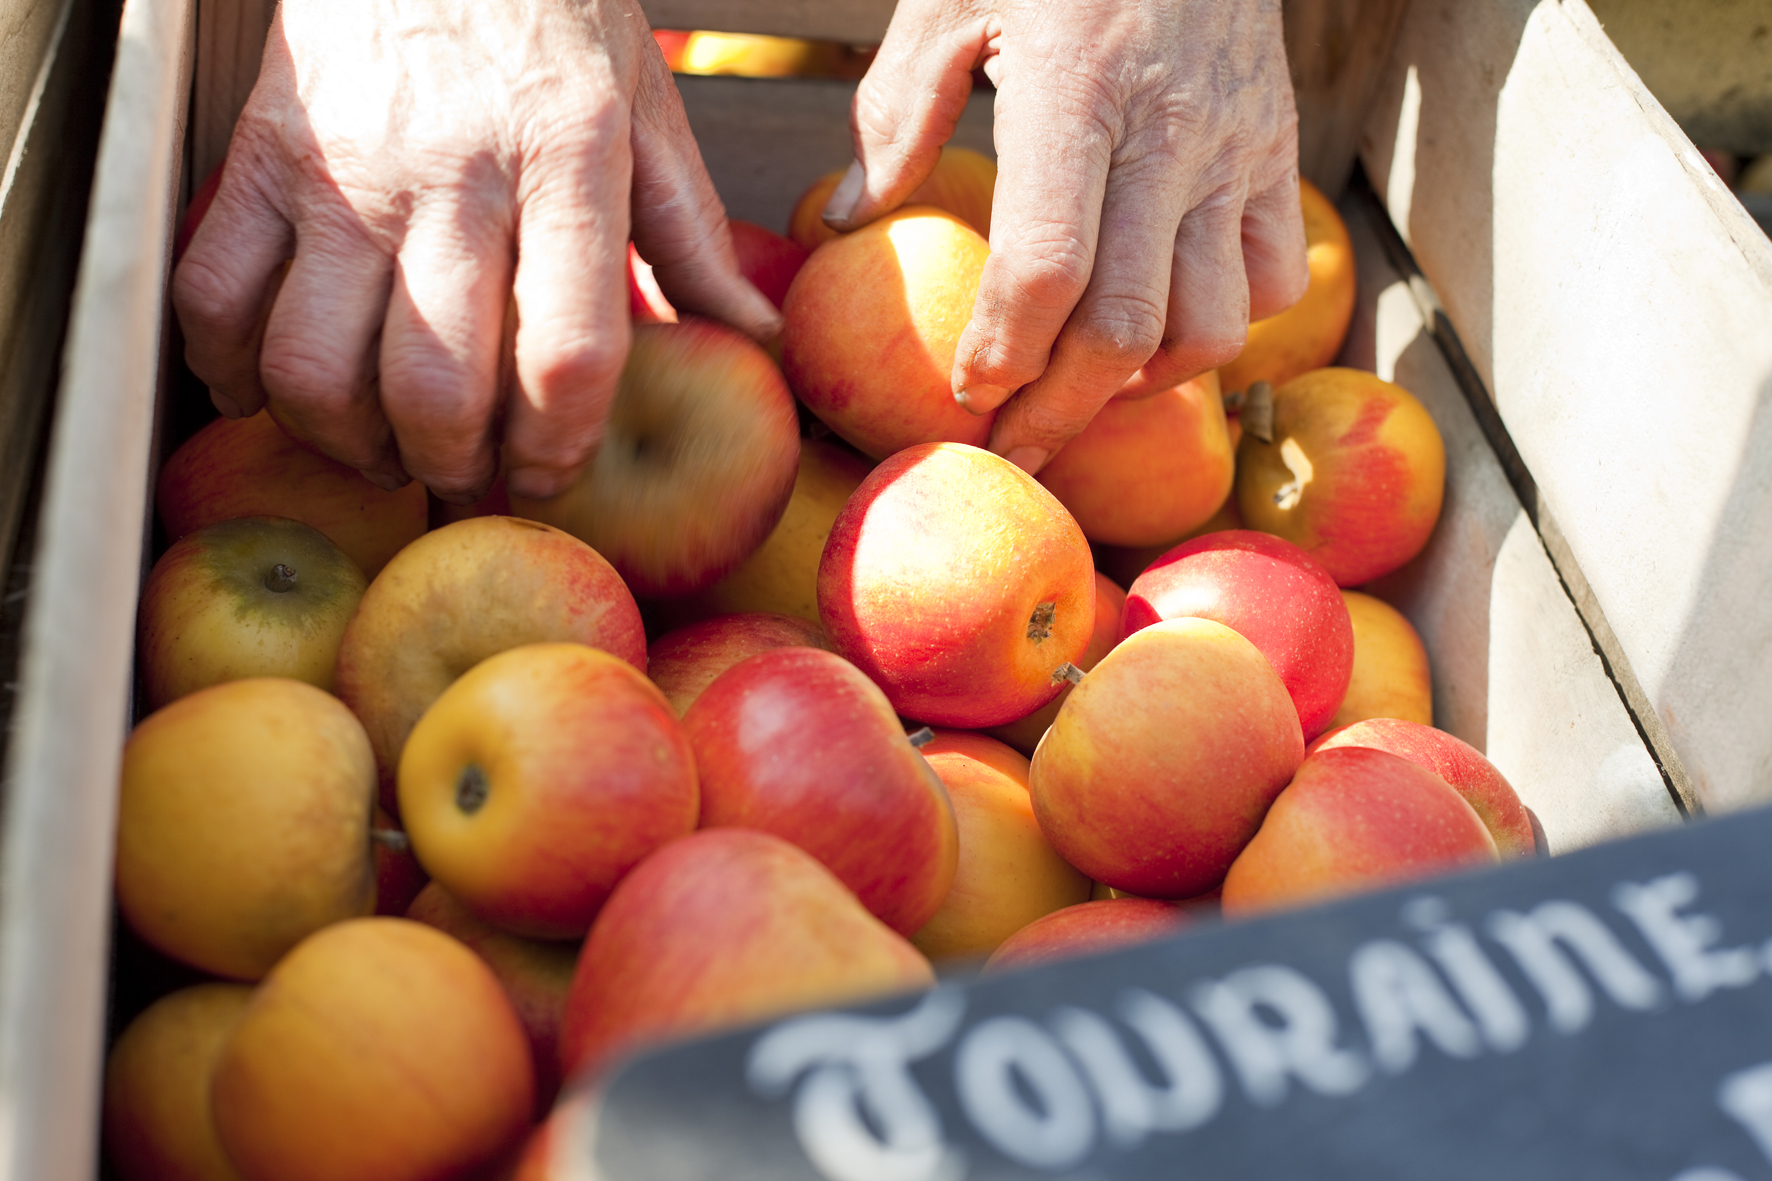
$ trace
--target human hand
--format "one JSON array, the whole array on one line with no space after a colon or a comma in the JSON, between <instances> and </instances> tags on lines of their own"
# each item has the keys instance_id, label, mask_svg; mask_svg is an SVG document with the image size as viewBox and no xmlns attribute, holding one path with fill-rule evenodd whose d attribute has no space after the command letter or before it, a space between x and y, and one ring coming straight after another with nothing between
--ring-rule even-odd
<instances>
[{"instance_id":1,"label":"human hand","mask_svg":"<svg viewBox=\"0 0 1772 1181\"><path fill-rule=\"evenodd\" d=\"M901 0L879 54L857 93L851 121L858 160L833 195L825 218L834 228L851 229L891 211L926 179L965 105L972 70L981 65L996 86L995 133L999 170L991 227L991 248L971 320L957 347L952 383L958 401L977 414L1000 407L990 447L1031 472L1083 428L1109 397L1151 395L1230 360L1240 352L1249 322L1281 311L1301 297L1308 281L1297 172L1296 115L1282 40L1279 0Z\"/></svg>"},{"instance_id":2,"label":"human hand","mask_svg":"<svg viewBox=\"0 0 1772 1181\"><path fill-rule=\"evenodd\" d=\"M715 316L762 340L779 330L778 313L738 272L720 202L705 172L668 71L634 0L427 0L284 0L270 32L259 80L235 130L219 191L174 275L172 297L187 339L187 359L224 415L252 414L265 405L289 431L389 488L416 477L445 499L467 504L484 494L497 472L501 434L511 492L543 498L565 490L598 440L629 344L626 244L631 234L674 306Z\"/></svg>"}]
</instances>

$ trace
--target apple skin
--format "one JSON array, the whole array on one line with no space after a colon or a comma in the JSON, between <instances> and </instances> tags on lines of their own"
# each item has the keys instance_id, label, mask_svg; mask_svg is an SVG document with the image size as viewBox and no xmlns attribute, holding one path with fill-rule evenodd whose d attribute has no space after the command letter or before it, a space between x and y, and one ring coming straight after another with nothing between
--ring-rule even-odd
<instances>
[{"instance_id":1,"label":"apple skin","mask_svg":"<svg viewBox=\"0 0 1772 1181\"><path fill-rule=\"evenodd\" d=\"M1307 740L1326 729L1345 696L1355 657L1354 634L1345 603L1329 574L1300 549L1285 540L1254 531L1242 530L1207 535L1179 545L1154 563L1129 587L1121 627L1126 636L1159 620L1187 616L1212 619L1229 626L1252 641L1278 672L1295 706Z\"/></svg>"},{"instance_id":2,"label":"apple skin","mask_svg":"<svg viewBox=\"0 0 1772 1181\"><path fill-rule=\"evenodd\" d=\"M747 221L732 219L728 224L740 272L749 281L779 309L783 307L789 287L809 256L808 249L763 227Z\"/></svg>"},{"instance_id":3,"label":"apple skin","mask_svg":"<svg viewBox=\"0 0 1772 1181\"><path fill-rule=\"evenodd\" d=\"M985 963L983 974L994 975L1161 939L1187 926L1190 918L1181 908L1169 902L1128 896L1110 899L1084 901L1046 915L1015 932Z\"/></svg>"},{"instance_id":4,"label":"apple skin","mask_svg":"<svg viewBox=\"0 0 1772 1181\"><path fill-rule=\"evenodd\" d=\"M383 834L397 837L396 841L374 839L376 885L375 914L387 917L403 917L413 901L430 881L411 849L410 841L393 816L378 803L374 811L372 835Z\"/></svg>"},{"instance_id":5,"label":"apple skin","mask_svg":"<svg viewBox=\"0 0 1772 1181\"><path fill-rule=\"evenodd\" d=\"M648 647L648 669L651 680L664 694L679 718L704 689L729 668L750 656L778 647L796 646L829 649L821 628L815 623L793 617L763 613L751 613L719 616L680 628L661 636Z\"/></svg>"},{"instance_id":6,"label":"apple skin","mask_svg":"<svg viewBox=\"0 0 1772 1181\"><path fill-rule=\"evenodd\" d=\"M300 521L327 535L371 580L398 550L426 531L428 511L426 490L415 482L395 492L382 491L355 470L308 449L286 434L265 411L246 419L215 419L180 446L162 467L156 488L157 511L169 537L174 540L207 525L242 516L278 516Z\"/></svg>"},{"instance_id":7,"label":"apple skin","mask_svg":"<svg viewBox=\"0 0 1772 1181\"><path fill-rule=\"evenodd\" d=\"M569 534L540 523L511 517L479 517L435 529L407 548L371 583L341 642L336 678L337 693L365 725L380 769L383 807L396 813L395 774L407 735L424 711L458 676L491 655L523 644L559 640L601 648L645 671L645 636L637 605L614 569L595 551Z\"/></svg>"},{"instance_id":8,"label":"apple skin","mask_svg":"<svg viewBox=\"0 0 1772 1181\"><path fill-rule=\"evenodd\" d=\"M1342 590L1342 598L1347 607L1354 636L1354 658L1348 689L1329 729L1343 727L1368 718L1398 718L1429 726L1433 722L1431 673L1426 648L1408 619L1389 603L1363 592Z\"/></svg>"},{"instance_id":9,"label":"apple skin","mask_svg":"<svg viewBox=\"0 0 1772 1181\"><path fill-rule=\"evenodd\" d=\"M701 828L740 827L770 832L806 850L832 871L872 914L903 935L917 931L938 910L954 879L958 853L954 812L940 779L908 740L886 696L856 668L838 655L814 648L784 647L760 653L735 665L709 685L686 712L682 721L701 777Z\"/></svg>"},{"instance_id":10,"label":"apple skin","mask_svg":"<svg viewBox=\"0 0 1772 1181\"><path fill-rule=\"evenodd\" d=\"M1501 772L1473 747L1449 733L1416 722L1392 718L1374 718L1360 721L1325 735L1313 749L1322 750L1343 747L1362 747L1386 751L1434 772L1466 800L1489 831L1503 860L1535 857L1536 845L1530 813Z\"/></svg>"},{"instance_id":11,"label":"apple skin","mask_svg":"<svg viewBox=\"0 0 1772 1181\"><path fill-rule=\"evenodd\" d=\"M1227 919L1312 902L1461 868L1494 863L1498 858L1495 842L1471 805L1432 771L1387 751L1351 746L1320 750L1307 758L1269 811L1267 819L1226 875L1221 903Z\"/></svg>"},{"instance_id":12,"label":"apple skin","mask_svg":"<svg viewBox=\"0 0 1772 1181\"><path fill-rule=\"evenodd\" d=\"M989 239L997 165L991 158L970 149L949 146L941 148L941 154L929 178L907 198L906 205L930 205L944 210L970 225L985 241ZM789 237L809 251L839 235L822 221L823 210L846 171L839 168L819 178L801 195L790 217Z\"/></svg>"},{"instance_id":13,"label":"apple skin","mask_svg":"<svg viewBox=\"0 0 1772 1181\"><path fill-rule=\"evenodd\" d=\"M1093 564L1086 540L1075 522L1051 494L1019 468L984 450L957 444L924 444L899 452L872 472L839 513L820 561L818 589L820 616L833 650L852 661L881 687L900 714L932 724L967 729L999 725L1024 717L1058 695L1055 671L1083 656L1095 623Z\"/></svg>"},{"instance_id":14,"label":"apple skin","mask_svg":"<svg viewBox=\"0 0 1772 1181\"><path fill-rule=\"evenodd\" d=\"M907 940L880 922L814 857L779 837L749 829L706 829L661 848L622 880L589 935L568 997L562 1035L562 1076L600 1076L621 1054L645 1045L763 1019L808 1007L856 1002L885 993L931 987L935 978L928 962Z\"/></svg>"},{"instance_id":15,"label":"apple skin","mask_svg":"<svg viewBox=\"0 0 1772 1181\"><path fill-rule=\"evenodd\" d=\"M769 355L743 335L709 320L691 319L676 325L637 325L602 441L571 488L549 501L511 497L515 514L562 528L592 546L613 565L636 596L685 595L714 583L756 549L777 525L793 489L799 452L798 422L792 398Z\"/></svg>"},{"instance_id":16,"label":"apple skin","mask_svg":"<svg viewBox=\"0 0 1772 1181\"><path fill-rule=\"evenodd\" d=\"M652 267L638 252L637 247L630 241L627 253L627 269L630 317L634 324L647 324L678 323L678 314L661 290Z\"/></svg>"},{"instance_id":17,"label":"apple skin","mask_svg":"<svg viewBox=\"0 0 1772 1181\"><path fill-rule=\"evenodd\" d=\"M1330 367L1305 374L1274 390L1274 443L1268 444L1246 434L1239 444L1236 485L1239 510L1249 527L1286 538L1312 555L1342 587L1357 587L1403 566L1425 546L1441 511L1445 471L1444 443L1428 411L1407 390L1362 371Z\"/></svg>"},{"instance_id":18,"label":"apple skin","mask_svg":"<svg viewBox=\"0 0 1772 1181\"><path fill-rule=\"evenodd\" d=\"M959 837L959 859L953 883L937 912L912 936L912 942L935 962L989 956L1002 941L1040 916L1088 899L1091 881L1061 858L1041 832L1028 794L1028 759L999 741L968 731L940 730L919 750L943 782L953 806Z\"/></svg>"},{"instance_id":19,"label":"apple skin","mask_svg":"<svg viewBox=\"0 0 1772 1181\"><path fill-rule=\"evenodd\" d=\"M1278 385L1308 371L1330 365L1340 351L1352 319L1356 296L1356 272L1351 236L1332 202L1309 181L1299 181L1310 277L1305 295L1291 308L1251 324L1243 352L1218 372L1226 390L1244 391L1258 379Z\"/></svg>"},{"instance_id":20,"label":"apple skin","mask_svg":"<svg viewBox=\"0 0 1772 1181\"><path fill-rule=\"evenodd\" d=\"M1121 585L1129 587L1136 578L1156 560L1180 544L1211 533L1244 529L1244 525L1237 509L1236 499L1234 495L1228 497L1211 518L1186 534L1152 546L1128 547L1093 544L1097 568ZM1233 436L1233 451L1237 439Z\"/></svg>"},{"instance_id":21,"label":"apple skin","mask_svg":"<svg viewBox=\"0 0 1772 1181\"><path fill-rule=\"evenodd\" d=\"M956 402L950 382L956 344L971 315L989 244L960 219L930 206L909 206L818 248L796 277L783 306L782 369L794 393L831 429L866 455L881 459L912 445L936 440L982 445L988 440L995 412L974 416Z\"/></svg>"},{"instance_id":22,"label":"apple skin","mask_svg":"<svg viewBox=\"0 0 1772 1181\"><path fill-rule=\"evenodd\" d=\"M399 762L399 809L413 848L426 871L479 916L514 933L542 939L580 938L620 877L654 849L695 829L700 804L694 755L667 699L645 676L617 656L576 643L523 644L490 657L460 676L432 703L410 732Z\"/></svg>"},{"instance_id":23,"label":"apple skin","mask_svg":"<svg viewBox=\"0 0 1772 1181\"><path fill-rule=\"evenodd\" d=\"M138 656L150 710L210 685L246 677L277 676L303 681L330 693L340 639L367 585L361 570L322 533L298 522L281 518L251 517L218 522L175 541L155 565L143 587L138 618Z\"/></svg>"},{"instance_id":24,"label":"apple skin","mask_svg":"<svg viewBox=\"0 0 1772 1181\"><path fill-rule=\"evenodd\" d=\"M1039 472L1039 480L1066 506L1091 542L1127 546L1147 545L1184 535L1212 517L1231 493L1234 459L1216 373L1208 372L1172 389L1139 399L1114 398L1104 405L1083 431L1057 452Z\"/></svg>"},{"instance_id":25,"label":"apple skin","mask_svg":"<svg viewBox=\"0 0 1772 1181\"><path fill-rule=\"evenodd\" d=\"M374 796L373 758L363 728L338 700L305 683L276 677L228 681L181 698L140 722L123 750L115 867L117 902L130 927L156 949L210 973L239 980L257 980L312 931L373 910L375 882L369 827Z\"/></svg>"},{"instance_id":26,"label":"apple skin","mask_svg":"<svg viewBox=\"0 0 1772 1181\"><path fill-rule=\"evenodd\" d=\"M499 982L528 1039L534 1069L537 1118L545 1116L560 1091L561 1080L558 1071L559 1031L567 994L580 952L580 943L535 940L512 934L484 921L439 883L431 882L413 900L405 916L452 936L485 962Z\"/></svg>"},{"instance_id":27,"label":"apple skin","mask_svg":"<svg viewBox=\"0 0 1772 1181\"><path fill-rule=\"evenodd\" d=\"M1076 686L1033 756L1030 783L1036 817L1048 838L1065 859L1095 880L1143 898L1177 899L1199 895L1217 886L1305 755L1296 712L1277 674L1255 646L1235 631L1211 620L1188 618L1157 623L1128 636Z\"/></svg>"},{"instance_id":28,"label":"apple skin","mask_svg":"<svg viewBox=\"0 0 1772 1181\"><path fill-rule=\"evenodd\" d=\"M1119 641L1122 613L1127 593L1099 570L1095 575L1095 625L1082 657L1074 662L1084 673L1092 670ZM1067 681L1054 698L1030 714L1016 721L989 728L986 733L1030 757L1073 687Z\"/></svg>"}]
</instances>

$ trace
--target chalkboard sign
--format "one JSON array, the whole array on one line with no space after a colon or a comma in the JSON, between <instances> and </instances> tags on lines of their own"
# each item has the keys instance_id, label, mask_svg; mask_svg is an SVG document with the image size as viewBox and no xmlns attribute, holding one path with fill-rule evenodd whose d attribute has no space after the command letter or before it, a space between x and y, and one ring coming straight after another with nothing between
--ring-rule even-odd
<instances>
[{"instance_id":1,"label":"chalkboard sign","mask_svg":"<svg viewBox=\"0 0 1772 1181\"><path fill-rule=\"evenodd\" d=\"M1761 1181L1772 1176L1772 810L1261 920L1212 927L1156 944L847 1011L810 1014L639 1058L614 1076L566 1129L559 1148L605 1181L787 1181L950 1181L1048 1177L1483 1181Z\"/></svg>"}]
</instances>

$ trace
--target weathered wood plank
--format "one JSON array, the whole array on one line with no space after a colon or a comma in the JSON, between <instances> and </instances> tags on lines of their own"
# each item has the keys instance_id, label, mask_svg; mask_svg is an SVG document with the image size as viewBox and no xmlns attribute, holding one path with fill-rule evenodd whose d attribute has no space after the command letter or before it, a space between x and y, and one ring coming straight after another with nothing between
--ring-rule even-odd
<instances>
[{"instance_id":1,"label":"weathered wood plank","mask_svg":"<svg viewBox=\"0 0 1772 1181\"><path fill-rule=\"evenodd\" d=\"M224 159L233 126L255 83L266 37L276 6L276 0L205 0L198 7L189 180L194 188Z\"/></svg>"},{"instance_id":2,"label":"weathered wood plank","mask_svg":"<svg viewBox=\"0 0 1772 1181\"><path fill-rule=\"evenodd\" d=\"M653 28L758 33L864 45L880 43L895 6L895 0L642 0L641 6Z\"/></svg>"},{"instance_id":3,"label":"weathered wood plank","mask_svg":"<svg viewBox=\"0 0 1772 1181\"><path fill-rule=\"evenodd\" d=\"M1676 5L1663 0L1591 0L1591 7L1607 35L1666 110L1699 145L1746 154L1772 153L1772 7L1763 0L1684 0Z\"/></svg>"},{"instance_id":4,"label":"weathered wood plank","mask_svg":"<svg viewBox=\"0 0 1772 1181\"><path fill-rule=\"evenodd\" d=\"M1301 174L1334 198L1346 184L1356 158L1367 117L1408 0L1285 0L1283 7L1287 55L1298 108Z\"/></svg>"}]
</instances>

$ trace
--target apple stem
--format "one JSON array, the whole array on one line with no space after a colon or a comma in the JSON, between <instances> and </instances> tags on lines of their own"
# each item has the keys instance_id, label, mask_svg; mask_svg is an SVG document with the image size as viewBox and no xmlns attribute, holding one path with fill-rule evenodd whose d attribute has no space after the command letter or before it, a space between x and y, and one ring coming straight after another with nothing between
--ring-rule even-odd
<instances>
[{"instance_id":1,"label":"apple stem","mask_svg":"<svg viewBox=\"0 0 1772 1181\"><path fill-rule=\"evenodd\" d=\"M1054 671L1051 677L1052 683L1067 682L1073 685L1080 683L1086 674L1081 668L1071 662L1065 662Z\"/></svg>"},{"instance_id":2,"label":"apple stem","mask_svg":"<svg viewBox=\"0 0 1772 1181\"><path fill-rule=\"evenodd\" d=\"M410 850L410 839L402 830L387 828L371 828L370 835L372 842L381 845L395 853L404 853Z\"/></svg>"},{"instance_id":3,"label":"apple stem","mask_svg":"<svg viewBox=\"0 0 1772 1181\"><path fill-rule=\"evenodd\" d=\"M913 747L920 749L935 740L935 735L931 727L925 726L907 735L907 739Z\"/></svg>"},{"instance_id":4,"label":"apple stem","mask_svg":"<svg viewBox=\"0 0 1772 1181\"><path fill-rule=\"evenodd\" d=\"M1037 605L1030 618L1026 634L1028 639L1040 641L1050 637L1056 609L1055 602L1043 602Z\"/></svg>"},{"instance_id":5,"label":"apple stem","mask_svg":"<svg viewBox=\"0 0 1772 1181\"><path fill-rule=\"evenodd\" d=\"M268 589L275 593L285 593L295 588L297 580L297 570L278 562L265 577L264 584Z\"/></svg>"},{"instance_id":6,"label":"apple stem","mask_svg":"<svg viewBox=\"0 0 1772 1181\"><path fill-rule=\"evenodd\" d=\"M1251 385L1245 395L1241 415L1242 429L1262 443L1273 443L1274 421L1273 386L1265 381L1257 381Z\"/></svg>"}]
</instances>

